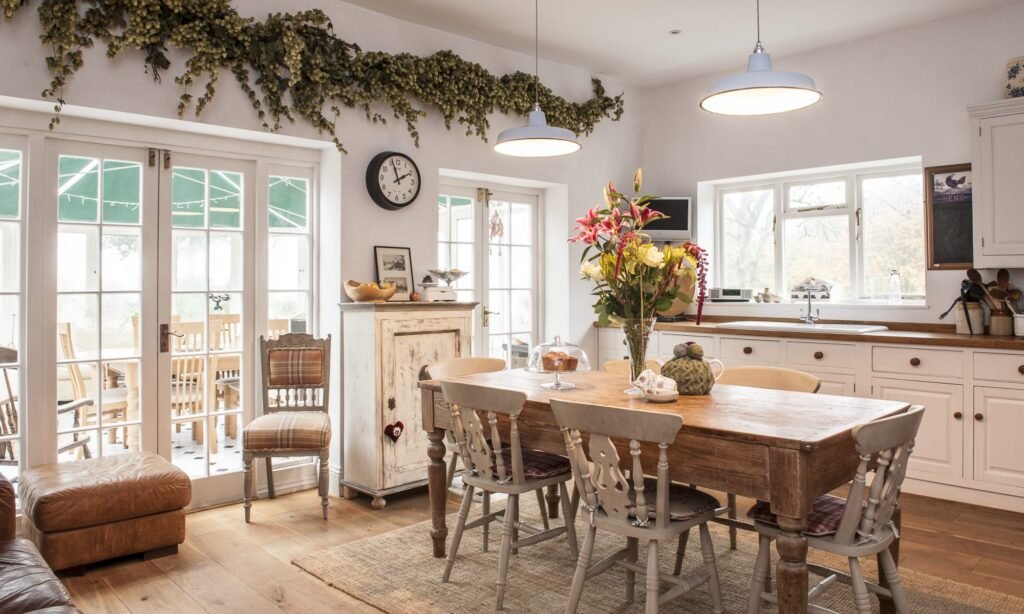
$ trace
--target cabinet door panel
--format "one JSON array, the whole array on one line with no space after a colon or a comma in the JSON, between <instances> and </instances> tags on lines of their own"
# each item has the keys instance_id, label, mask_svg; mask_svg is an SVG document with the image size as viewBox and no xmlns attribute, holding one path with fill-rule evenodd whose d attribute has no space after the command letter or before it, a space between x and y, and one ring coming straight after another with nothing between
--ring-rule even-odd
<instances>
[{"instance_id":1,"label":"cabinet door panel","mask_svg":"<svg viewBox=\"0 0 1024 614\"><path fill-rule=\"evenodd\" d=\"M975 400L975 413L982 419L974 421L975 461L974 476L977 480L1006 485L1024 487L1024 455L1019 451L1024 433L1024 391L976 387L974 392Z\"/></svg>"},{"instance_id":2,"label":"cabinet door panel","mask_svg":"<svg viewBox=\"0 0 1024 614\"><path fill-rule=\"evenodd\" d=\"M817 394L823 394L841 396L855 396L855 388L856 376L852 374L830 373L811 371L806 371L822 380Z\"/></svg>"},{"instance_id":3,"label":"cabinet door panel","mask_svg":"<svg viewBox=\"0 0 1024 614\"><path fill-rule=\"evenodd\" d=\"M959 385L880 379L876 378L873 382L873 393L878 398L925 406L924 415L908 467L908 474L912 476L921 474L963 477L963 452L964 418L956 418L956 413L963 413L963 387Z\"/></svg>"},{"instance_id":4,"label":"cabinet door panel","mask_svg":"<svg viewBox=\"0 0 1024 614\"><path fill-rule=\"evenodd\" d=\"M1019 230L1024 227L1024 209L1020 205L1019 177L1024 176L1024 149L1020 145L1024 140L1024 114L981 120L982 132L980 170L980 186L981 198L978 204L982 209L984 243L981 249L984 255L1024 255L1024 237Z\"/></svg>"}]
</instances>

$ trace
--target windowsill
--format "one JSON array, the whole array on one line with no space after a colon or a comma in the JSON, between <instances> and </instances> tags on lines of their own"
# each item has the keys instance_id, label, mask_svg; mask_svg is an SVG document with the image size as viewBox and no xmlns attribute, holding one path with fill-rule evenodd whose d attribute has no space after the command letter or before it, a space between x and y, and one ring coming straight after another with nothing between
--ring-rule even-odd
<instances>
[{"instance_id":1,"label":"windowsill","mask_svg":"<svg viewBox=\"0 0 1024 614\"><path fill-rule=\"evenodd\" d=\"M812 301L812 308L826 308L831 307L861 309L866 308L879 309L928 309L928 303L924 300L905 301L898 304L891 304L885 301L843 299L835 301ZM705 310L709 307L736 307L746 309L759 309L775 307L801 307L806 308L807 301L783 301L778 303L738 302L716 302L708 300L705 303Z\"/></svg>"}]
</instances>

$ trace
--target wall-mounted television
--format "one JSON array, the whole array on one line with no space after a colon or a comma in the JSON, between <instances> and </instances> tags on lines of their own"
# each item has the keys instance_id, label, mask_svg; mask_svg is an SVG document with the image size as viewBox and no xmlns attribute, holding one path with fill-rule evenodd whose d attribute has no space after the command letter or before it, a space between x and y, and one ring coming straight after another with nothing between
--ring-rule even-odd
<instances>
[{"instance_id":1,"label":"wall-mounted television","mask_svg":"<svg viewBox=\"0 0 1024 614\"><path fill-rule=\"evenodd\" d=\"M690 197L659 197L648 203L651 209L662 212L669 217L653 221L644 228L644 232L648 234L653 241L660 241L673 242L689 240L692 238L692 209Z\"/></svg>"}]
</instances>

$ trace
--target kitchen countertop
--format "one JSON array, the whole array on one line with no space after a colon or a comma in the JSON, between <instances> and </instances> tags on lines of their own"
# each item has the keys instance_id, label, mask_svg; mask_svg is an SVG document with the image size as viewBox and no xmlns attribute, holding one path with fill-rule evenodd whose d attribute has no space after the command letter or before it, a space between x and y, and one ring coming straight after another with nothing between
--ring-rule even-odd
<instances>
[{"instance_id":1,"label":"kitchen countertop","mask_svg":"<svg viewBox=\"0 0 1024 614\"><path fill-rule=\"evenodd\" d=\"M871 323L888 326L890 330L879 332L859 334L831 333L812 331L782 331L748 330L733 328L721 329L717 325L725 321L744 321L750 318L716 318L712 321L706 319L699 326L693 321L671 323L657 322L654 330L684 333L816 340L829 341L919 345L1024 351L1024 337L1001 337L985 335L958 335L952 326L878 322ZM761 322L771 318L760 318Z\"/></svg>"}]
</instances>

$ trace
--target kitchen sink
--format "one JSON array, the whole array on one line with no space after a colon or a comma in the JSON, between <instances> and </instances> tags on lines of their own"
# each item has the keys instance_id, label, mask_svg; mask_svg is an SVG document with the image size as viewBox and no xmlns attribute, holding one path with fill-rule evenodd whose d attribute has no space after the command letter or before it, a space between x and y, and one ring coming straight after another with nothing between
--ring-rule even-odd
<instances>
[{"instance_id":1,"label":"kitchen sink","mask_svg":"<svg viewBox=\"0 0 1024 614\"><path fill-rule=\"evenodd\" d=\"M862 324L823 324L819 323L811 324L796 322L750 321L735 321L716 324L719 329L733 329L788 332L812 332L819 333L860 334L887 331L887 326Z\"/></svg>"}]
</instances>

